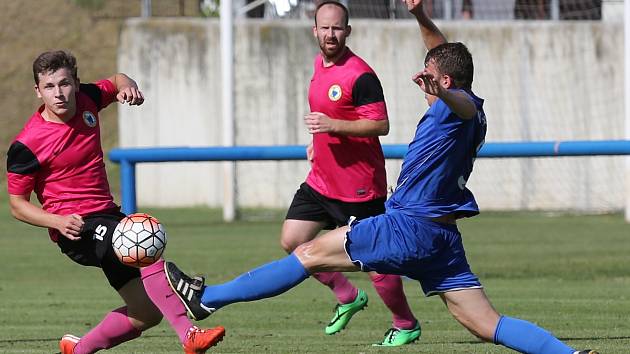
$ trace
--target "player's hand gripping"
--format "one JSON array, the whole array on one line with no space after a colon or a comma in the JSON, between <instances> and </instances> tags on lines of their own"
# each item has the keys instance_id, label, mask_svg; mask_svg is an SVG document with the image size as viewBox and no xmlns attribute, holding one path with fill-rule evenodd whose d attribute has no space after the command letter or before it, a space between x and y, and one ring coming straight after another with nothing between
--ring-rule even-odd
<instances>
[{"instance_id":1,"label":"player's hand gripping","mask_svg":"<svg viewBox=\"0 0 630 354\"><path fill-rule=\"evenodd\" d=\"M443 94L447 92L447 91L438 81L434 76L425 69L425 70L415 74L412 78L413 81L420 86L421 89L427 94L439 97L442 97Z\"/></svg>"},{"instance_id":2,"label":"player's hand gripping","mask_svg":"<svg viewBox=\"0 0 630 354\"><path fill-rule=\"evenodd\" d=\"M332 119L328 116L322 113L318 112L311 112L304 117L304 121L308 130L312 134L319 133L323 133L334 132L334 123Z\"/></svg>"},{"instance_id":3,"label":"player's hand gripping","mask_svg":"<svg viewBox=\"0 0 630 354\"><path fill-rule=\"evenodd\" d=\"M422 12L423 10L423 0L402 0L407 6L408 9L410 13L414 14L418 14Z\"/></svg>"},{"instance_id":4,"label":"player's hand gripping","mask_svg":"<svg viewBox=\"0 0 630 354\"><path fill-rule=\"evenodd\" d=\"M59 225L57 229L63 236L73 241L76 241L81 239L79 236L84 226L84 222L81 216L77 214L72 214L70 215L59 216Z\"/></svg>"},{"instance_id":5,"label":"player's hand gripping","mask_svg":"<svg viewBox=\"0 0 630 354\"><path fill-rule=\"evenodd\" d=\"M118 93L116 97L119 102L125 104L123 103L127 103L130 105L141 105L144 101L143 95L140 90L136 87L128 86L121 89Z\"/></svg>"}]
</instances>

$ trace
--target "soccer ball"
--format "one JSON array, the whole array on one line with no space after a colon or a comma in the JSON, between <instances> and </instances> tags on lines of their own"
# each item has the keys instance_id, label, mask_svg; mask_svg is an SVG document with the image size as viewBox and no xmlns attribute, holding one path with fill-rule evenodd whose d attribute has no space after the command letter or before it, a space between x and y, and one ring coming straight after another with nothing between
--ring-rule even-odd
<instances>
[{"instance_id":1,"label":"soccer ball","mask_svg":"<svg viewBox=\"0 0 630 354\"><path fill-rule=\"evenodd\" d=\"M112 245L116 255L123 264L139 268L147 266L152 264L159 260L165 248L167 241L167 237L163 227L157 219L147 214L141 213L135 213L127 216L121 220L115 229L112 238Z\"/></svg>"}]
</instances>

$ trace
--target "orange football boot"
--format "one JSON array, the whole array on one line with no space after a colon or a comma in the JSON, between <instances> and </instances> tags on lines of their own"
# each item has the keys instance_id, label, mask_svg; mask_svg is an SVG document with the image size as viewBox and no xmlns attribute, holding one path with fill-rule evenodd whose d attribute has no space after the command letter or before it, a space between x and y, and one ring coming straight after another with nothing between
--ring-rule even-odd
<instances>
[{"instance_id":1,"label":"orange football boot","mask_svg":"<svg viewBox=\"0 0 630 354\"><path fill-rule=\"evenodd\" d=\"M219 326L209 329L201 329L193 325L187 332L185 341L183 345L184 352L187 354L201 354L206 353L206 350L215 345L222 340L225 334L225 327Z\"/></svg>"},{"instance_id":2,"label":"orange football boot","mask_svg":"<svg viewBox=\"0 0 630 354\"><path fill-rule=\"evenodd\" d=\"M74 349L78 342L79 342L80 338L70 334L65 334L61 339L59 343L59 348L61 352L61 354L73 354Z\"/></svg>"}]
</instances>

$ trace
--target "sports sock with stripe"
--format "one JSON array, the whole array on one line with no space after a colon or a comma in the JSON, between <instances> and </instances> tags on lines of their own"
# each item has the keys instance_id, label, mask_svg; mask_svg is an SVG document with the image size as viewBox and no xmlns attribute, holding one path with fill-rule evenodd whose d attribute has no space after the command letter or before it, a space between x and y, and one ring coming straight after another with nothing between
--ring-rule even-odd
<instances>
[{"instance_id":1,"label":"sports sock with stripe","mask_svg":"<svg viewBox=\"0 0 630 354\"><path fill-rule=\"evenodd\" d=\"M201 301L205 306L218 309L231 303L252 301L275 296L285 292L297 285L310 276L309 274L294 254L292 254L284 258L266 264L243 274L231 281L222 284L207 286L204 289Z\"/></svg>"},{"instance_id":2,"label":"sports sock with stripe","mask_svg":"<svg viewBox=\"0 0 630 354\"><path fill-rule=\"evenodd\" d=\"M569 347L554 336L549 332L529 322L523 320L502 316L495 331L494 342L523 353L542 354L573 354L576 350Z\"/></svg>"}]
</instances>

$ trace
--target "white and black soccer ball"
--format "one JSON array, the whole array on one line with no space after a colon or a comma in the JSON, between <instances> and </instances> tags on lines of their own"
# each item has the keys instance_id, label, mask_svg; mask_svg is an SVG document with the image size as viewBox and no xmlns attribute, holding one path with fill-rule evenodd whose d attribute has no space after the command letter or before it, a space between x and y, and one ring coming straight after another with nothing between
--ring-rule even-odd
<instances>
[{"instance_id":1,"label":"white and black soccer ball","mask_svg":"<svg viewBox=\"0 0 630 354\"><path fill-rule=\"evenodd\" d=\"M116 255L123 264L139 268L153 264L161 258L167 243L167 237L163 227L157 219L147 214L141 213L135 213L127 216L121 220L115 229L112 238L112 245Z\"/></svg>"}]
</instances>

